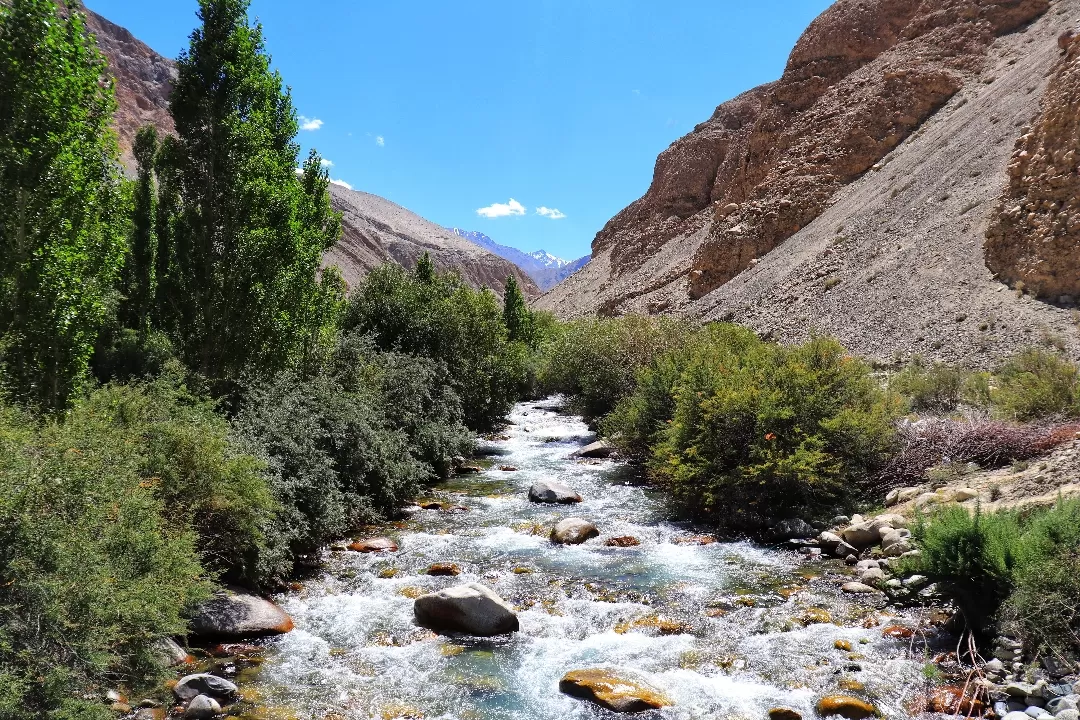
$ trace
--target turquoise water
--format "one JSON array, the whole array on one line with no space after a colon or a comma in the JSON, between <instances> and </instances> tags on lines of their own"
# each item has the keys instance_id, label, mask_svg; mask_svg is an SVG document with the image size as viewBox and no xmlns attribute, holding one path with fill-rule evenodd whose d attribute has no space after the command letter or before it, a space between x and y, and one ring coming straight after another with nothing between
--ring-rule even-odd
<instances>
[{"instance_id":1,"label":"turquoise water","mask_svg":"<svg viewBox=\"0 0 1080 720\"><path fill-rule=\"evenodd\" d=\"M278 598L295 620L296 630L276 641L255 682L262 704L289 708L302 719L412 717L456 719L571 720L608 714L558 692L558 680L570 669L610 666L640 671L675 701L674 706L648 715L671 719L763 718L770 707L783 705L813 718L813 706L823 694L838 692L871 698L888 718L907 718L902 703L922 688L923 651L909 653L908 642L883 638L882 626L917 618L882 617L871 601L846 599L838 590L847 570L842 565L809 560L796 553L736 542L687 547L676 543L702 530L666 521L662 499L636 483L618 461L573 461L570 452L594 439L581 419L558 413L551 401L517 405L504 439L481 443L495 462L493 468L433 490L432 499L469 508L460 514L416 509L405 522L377 531L398 541L400 552L383 556L327 552L325 573L298 592ZM413 625L412 596L474 580L486 584L519 609L521 632L497 639L440 637ZM547 540L548 529L563 517L583 517L597 524L602 536L578 547L556 547ZM585 502L574 506L540 506L527 501L528 486L538 479L555 479L578 490ZM423 573L434 562L454 562L463 569L459 577L432 577ZM634 535L642 544L632 548L605 547L605 538ZM825 609L834 622L803 625L811 608ZM836 640L850 641L855 655L835 648ZM498 470L504 463L520 468L516 473ZM865 691L847 692L857 681ZM667 622L661 634L656 618Z\"/></svg>"}]
</instances>

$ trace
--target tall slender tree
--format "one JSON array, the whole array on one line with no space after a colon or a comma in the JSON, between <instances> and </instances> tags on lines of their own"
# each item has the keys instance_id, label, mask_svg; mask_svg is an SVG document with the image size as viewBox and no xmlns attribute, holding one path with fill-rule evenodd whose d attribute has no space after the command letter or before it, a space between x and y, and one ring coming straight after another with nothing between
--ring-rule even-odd
<instances>
[{"instance_id":1,"label":"tall slender tree","mask_svg":"<svg viewBox=\"0 0 1080 720\"><path fill-rule=\"evenodd\" d=\"M321 255L341 236L340 216L330 209L327 174L313 151L298 174L297 119L289 91L284 88L280 74L271 70L260 25L248 22L248 0L199 0L201 26L191 36L190 49L180 56L171 107L178 135L176 147L162 158L173 166L161 171L175 176L178 205L175 217L170 219L169 297L162 298L170 309L179 348L190 365L213 380L234 380L247 370L268 371L303 363L311 353L310 341L321 334L314 325L326 322L327 293L340 293L340 283L319 281Z\"/></svg>"},{"instance_id":2,"label":"tall slender tree","mask_svg":"<svg viewBox=\"0 0 1080 720\"><path fill-rule=\"evenodd\" d=\"M137 133L133 149L138 168L134 189L130 254L128 258L126 314L129 325L143 331L149 326L156 290L155 257L157 250L157 191L155 186L154 171L158 149L157 132L153 126L146 126Z\"/></svg>"},{"instance_id":3,"label":"tall slender tree","mask_svg":"<svg viewBox=\"0 0 1080 720\"><path fill-rule=\"evenodd\" d=\"M0 4L0 359L9 391L27 401L53 410L65 407L85 376L94 341L105 313L105 299L120 272L126 247L117 144L109 128L115 105L113 89L102 57L74 1L62 18L53 0L11 0L10 5Z\"/></svg>"},{"instance_id":4,"label":"tall slender tree","mask_svg":"<svg viewBox=\"0 0 1080 720\"><path fill-rule=\"evenodd\" d=\"M507 279L504 292L504 302L503 319L507 329L508 339L513 342L531 342L533 334L533 323L531 314L515 277L511 275Z\"/></svg>"}]
</instances>

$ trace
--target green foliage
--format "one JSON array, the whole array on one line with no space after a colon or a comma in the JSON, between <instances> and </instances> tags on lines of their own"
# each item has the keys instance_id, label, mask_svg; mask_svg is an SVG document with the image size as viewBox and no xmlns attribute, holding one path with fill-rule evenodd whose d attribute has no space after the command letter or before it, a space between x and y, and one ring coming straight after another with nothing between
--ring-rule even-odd
<instances>
[{"instance_id":1,"label":"green foliage","mask_svg":"<svg viewBox=\"0 0 1080 720\"><path fill-rule=\"evenodd\" d=\"M534 337L533 319L516 279L512 275L507 278L504 294L503 320L507 330L508 339L512 342L533 343Z\"/></svg>"},{"instance_id":2,"label":"green foliage","mask_svg":"<svg viewBox=\"0 0 1080 720\"><path fill-rule=\"evenodd\" d=\"M399 354L377 352L363 337L347 337L331 363L333 371L305 380L287 372L249 388L237 426L249 446L268 459L271 470L271 484L279 509L267 533L269 546L260 566L259 579L270 582L284 580L297 556L305 555L354 528L391 516L418 493L421 484L447 474L452 456L470 451L473 438L464 426L460 401L447 382L445 367L431 360Z\"/></svg>"},{"instance_id":3,"label":"green foliage","mask_svg":"<svg viewBox=\"0 0 1080 720\"><path fill-rule=\"evenodd\" d=\"M278 72L271 72L260 25L249 25L247 0L199 0L202 25L191 36L190 49L181 55L170 105L179 140L166 145L157 156L160 218L158 236L169 263L159 299L163 327L173 334L179 351L189 366L212 380L235 383L245 371L266 372L316 365L326 345L340 303L343 284L333 273L317 277L322 255L341 236L340 216L330 209L327 174L314 150L296 175L298 153L296 113Z\"/></svg>"},{"instance_id":4,"label":"green foliage","mask_svg":"<svg viewBox=\"0 0 1080 720\"><path fill-rule=\"evenodd\" d=\"M105 313L105 300L120 269L125 248L118 157L115 139L109 128L115 106L112 86L102 82L106 66L78 11L60 19L53 0L12 0L10 6L0 5L0 193L0 357L10 392L29 403L52 409L64 409L83 382L97 331Z\"/></svg>"},{"instance_id":5,"label":"green foliage","mask_svg":"<svg viewBox=\"0 0 1080 720\"><path fill-rule=\"evenodd\" d=\"M184 612L208 592L204 564L223 566L233 560L214 556L241 546L251 529L238 526L257 512L261 494L248 488L259 483L252 459L237 458L229 451L224 421L173 385L103 388L77 404L65 420L41 423L11 405L0 408L0 614L0 717L97 717L103 706L78 700L92 683L126 684L137 690L161 671L152 648L158 639L185 632Z\"/></svg>"},{"instance_id":6,"label":"green foliage","mask_svg":"<svg viewBox=\"0 0 1080 720\"><path fill-rule=\"evenodd\" d=\"M1024 421L1050 417L1080 417L1080 385L1077 367L1053 352L1039 349L1029 349L1007 361L993 376L997 387L991 391L991 398L996 411L1007 418Z\"/></svg>"},{"instance_id":7,"label":"green foliage","mask_svg":"<svg viewBox=\"0 0 1080 720\"><path fill-rule=\"evenodd\" d=\"M637 373L667 351L681 346L692 333L692 326L685 321L639 316L628 316L615 319L581 319L566 324L542 343L539 381L543 392L564 394L570 398L575 408L590 419L598 419L612 411L620 401L635 389Z\"/></svg>"},{"instance_id":8,"label":"green foliage","mask_svg":"<svg viewBox=\"0 0 1080 720\"><path fill-rule=\"evenodd\" d=\"M900 411L898 400L880 389L864 363L851 357L833 340L815 339L800 347L788 348L753 340L747 330L717 329L713 341L696 343L683 360L671 394L675 402L670 422L657 433L650 463L651 472L691 514L734 528L753 527L765 518L788 518L823 512L847 503L893 449L894 423ZM662 414L650 414L654 426ZM672 379L675 371L669 368L663 374Z\"/></svg>"},{"instance_id":9,"label":"green foliage","mask_svg":"<svg viewBox=\"0 0 1080 720\"><path fill-rule=\"evenodd\" d=\"M890 380L890 389L908 399L912 410L919 412L950 412L956 409L960 402L967 375L963 369L939 363L928 365L919 357Z\"/></svg>"},{"instance_id":10,"label":"green foliage","mask_svg":"<svg viewBox=\"0 0 1080 720\"><path fill-rule=\"evenodd\" d=\"M351 295L343 320L343 332L361 335L370 334L378 349L424 357L445 365L450 386L462 400L467 425L474 430L487 430L503 419L526 380L523 351L508 341L501 309L494 294L486 290L478 291L466 286L456 274L436 272L428 281L395 265L388 264L372 271Z\"/></svg>"},{"instance_id":11,"label":"green foliage","mask_svg":"<svg viewBox=\"0 0 1080 720\"><path fill-rule=\"evenodd\" d=\"M961 507L947 507L919 520L913 532L923 548L921 556L909 562L907 568L922 571L943 583L963 611L970 626L979 631L989 631L997 621L1001 630L1020 636L1030 650L1061 655L1080 647L1080 499L1061 500L1054 507L1030 511L977 512L973 515Z\"/></svg>"},{"instance_id":12,"label":"green foliage","mask_svg":"<svg viewBox=\"0 0 1080 720\"><path fill-rule=\"evenodd\" d=\"M146 126L137 133L133 149L138 168L138 174L134 188L132 208L131 249L125 269L126 303L125 314L128 327L143 331L149 328L156 294L155 257L157 250L156 222L157 210L157 192L153 173L158 151L158 138L154 126Z\"/></svg>"}]
</instances>

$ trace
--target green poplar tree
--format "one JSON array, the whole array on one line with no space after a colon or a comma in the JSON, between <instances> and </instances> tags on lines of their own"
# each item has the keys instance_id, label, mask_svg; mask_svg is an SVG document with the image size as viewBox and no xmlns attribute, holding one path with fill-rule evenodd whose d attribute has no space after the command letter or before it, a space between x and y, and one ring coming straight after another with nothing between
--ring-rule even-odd
<instances>
[{"instance_id":1,"label":"green poplar tree","mask_svg":"<svg viewBox=\"0 0 1080 720\"><path fill-rule=\"evenodd\" d=\"M157 250L157 194L154 177L154 170L158 148L157 132L153 126L146 126L137 133L133 149L138 169L134 190L133 205L131 250L128 260L128 281L127 318L129 325L139 330L144 330L149 326L156 288L155 271L155 257Z\"/></svg>"},{"instance_id":2,"label":"green poplar tree","mask_svg":"<svg viewBox=\"0 0 1080 720\"><path fill-rule=\"evenodd\" d=\"M417 263L415 270L415 275L418 280L425 285L429 285L435 282L437 274L435 266L431 258L429 253L425 251L423 255Z\"/></svg>"},{"instance_id":3,"label":"green poplar tree","mask_svg":"<svg viewBox=\"0 0 1080 720\"><path fill-rule=\"evenodd\" d=\"M267 372L301 364L314 355L311 339L323 337L327 308L340 304L341 284L329 278L319 282L320 257L341 236L340 216L330 209L327 174L314 151L298 175L297 119L289 91L284 88L280 74L271 70L260 26L248 23L248 0L199 0L202 26L193 32L189 50L181 55L170 107L179 139L165 160L173 166L161 171L175 176L178 208L170 224L169 296L162 298L174 324L175 340L189 365L214 381L233 381L246 371Z\"/></svg>"},{"instance_id":4,"label":"green poplar tree","mask_svg":"<svg viewBox=\"0 0 1080 720\"><path fill-rule=\"evenodd\" d=\"M533 319L516 279L512 275L507 278L504 293L504 300L503 319L507 329L508 339L512 342L521 342L528 343L532 341L533 333Z\"/></svg>"},{"instance_id":5,"label":"green poplar tree","mask_svg":"<svg viewBox=\"0 0 1080 720\"><path fill-rule=\"evenodd\" d=\"M109 127L115 107L113 88L103 59L74 1L66 17L61 17L53 0L12 0L7 7L0 3L0 359L9 393L44 408L64 409L85 377L94 342L106 311L105 300L121 270L126 245L117 143Z\"/></svg>"}]
</instances>

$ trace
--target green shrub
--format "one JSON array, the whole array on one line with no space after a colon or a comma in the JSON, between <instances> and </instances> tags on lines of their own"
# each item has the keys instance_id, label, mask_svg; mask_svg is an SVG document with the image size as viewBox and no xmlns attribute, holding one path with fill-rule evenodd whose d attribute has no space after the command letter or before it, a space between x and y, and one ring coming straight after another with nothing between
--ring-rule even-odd
<instances>
[{"instance_id":1,"label":"green shrub","mask_svg":"<svg viewBox=\"0 0 1080 720\"><path fill-rule=\"evenodd\" d=\"M969 626L980 631L988 628L1000 607L1011 591L1021 533L1019 518L1015 513L1003 512L990 514L979 512L972 514L965 508L953 506L940 509L928 517L919 517L912 533L919 541L922 554L915 564L920 570L944 585L947 592L955 599Z\"/></svg>"},{"instance_id":2,"label":"green shrub","mask_svg":"<svg viewBox=\"0 0 1080 720\"><path fill-rule=\"evenodd\" d=\"M462 400L467 425L474 430L489 430L504 418L526 381L523 353L516 343L508 342L502 307L493 293L471 289L455 274L435 272L433 268L421 265L416 273L409 273L398 266L389 264L372 271L350 297L343 323L343 332L361 335L370 334L379 349L424 357L445 364L451 386Z\"/></svg>"},{"instance_id":3,"label":"green shrub","mask_svg":"<svg viewBox=\"0 0 1080 720\"><path fill-rule=\"evenodd\" d=\"M249 387L235 425L249 448L267 460L278 510L267 531L267 549L262 557L258 576L266 582L279 582L288 577L295 559L361 525L390 517L417 494L422 485L448 473L452 456L470 452L474 438L466 428L460 399L450 386L446 366L433 360L395 353L378 353L367 339L352 334L343 340L328 372L306 380L288 372Z\"/></svg>"},{"instance_id":4,"label":"green shrub","mask_svg":"<svg viewBox=\"0 0 1080 720\"><path fill-rule=\"evenodd\" d=\"M912 410L919 412L949 412L956 409L960 401L967 374L962 369L938 363L928 365L918 358L890 380L890 389L908 399Z\"/></svg>"},{"instance_id":5,"label":"green shrub","mask_svg":"<svg viewBox=\"0 0 1080 720\"><path fill-rule=\"evenodd\" d=\"M770 518L785 518L825 512L848 503L892 449L899 401L879 387L865 364L851 357L834 340L816 339L801 347L786 348L753 339L743 330L714 328L712 340L693 344L684 359L672 392L675 407L669 422L656 433L657 420L664 415L661 394L641 405L657 408L642 415L648 418L643 438L651 428L656 439L649 465L652 474L689 513L731 528L751 528Z\"/></svg>"},{"instance_id":6,"label":"green shrub","mask_svg":"<svg viewBox=\"0 0 1080 720\"><path fill-rule=\"evenodd\" d=\"M0 717L109 717L100 703L79 700L94 683L124 684L138 690L159 671L152 648L157 639L185 632L184 611L206 594L208 588L198 549L202 541L190 518L182 517L147 471L150 457L146 438L161 429L141 412L149 396L141 389L104 389L77 406L65 421L42 424L12 407L0 408L0 608L5 616L0 626Z\"/></svg>"},{"instance_id":7,"label":"green shrub","mask_svg":"<svg viewBox=\"0 0 1080 720\"><path fill-rule=\"evenodd\" d=\"M1070 498L1045 509L972 514L960 507L941 508L929 516L920 518L913 531L922 548L921 556L907 564L943 583L964 614L969 626L978 631L989 631L995 628L1022 638L1030 651L1063 656L1080 648L1080 500Z\"/></svg>"},{"instance_id":8,"label":"green shrub","mask_svg":"<svg viewBox=\"0 0 1080 720\"><path fill-rule=\"evenodd\" d=\"M681 346L693 333L693 327L685 321L641 316L627 316L613 319L581 319L566 324L551 336L541 349L540 387L547 394L558 393L568 396L575 409L591 420L598 419L610 412L635 389L637 374L665 352Z\"/></svg>"},{"instance_id":9,"label":"green shrub","mask_svg":"<svg viewBox=\"0 0 1080 720\"><path fill-rule=\"evenodd\" d=\"M1077 367L1054 353L1039 349L1032 349L1023 352L1008 361L996 372L994 377L997 387L991 391L991 398L996 411L1005 417L1023 421L1052 417L1067 417L1072 418L1080 416L1080 386Z\"/></svg>"}]
</instances>

